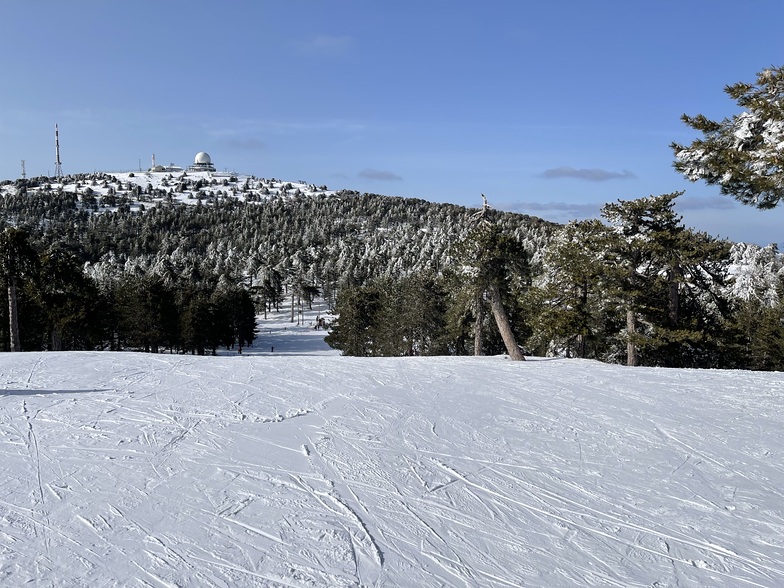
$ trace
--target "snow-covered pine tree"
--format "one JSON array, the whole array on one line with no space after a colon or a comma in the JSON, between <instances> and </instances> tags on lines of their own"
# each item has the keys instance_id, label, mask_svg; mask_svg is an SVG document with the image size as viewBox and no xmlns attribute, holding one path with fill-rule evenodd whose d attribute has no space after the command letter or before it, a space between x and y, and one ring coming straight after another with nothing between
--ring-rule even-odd
<instances>
[{"instance_id":1,"label":"snow-covered pine tree","mask_svg":"<svg viewBox=\"0 0 784 588\"><path fill-rule=\"evenodd\" d=\"M727 367L736 367L759 370L784 370L784 301L781 296L784 283L784 262L775 245L763 247L754 244L738 243L732 246L730 253L730 273L732 278L726 288L726 293L733 303L733 315L727 335L728 345L733 347L733 355L726 364Z\"/></svg>"},{"instance_id":2,"label":"snow-covered pine tree","mask_svg":"<svg viewBox=\"0 0 784 588\"><path fill-rule=\"evenodd\" d=\"M532 342L543 354L564 354L584 358L589 357L600 358L608 335L603 332L607 319L603 280L606 273L605 260L609 234L606 226L596 219L570 222L556 235L544 254L543 269L536 288L532 290L529 301L537 309Z\"/></svg>"},{"instance_id":3,"label":"snow-covered pine tree","mask_svg":"<svg viewBox=\"0 0 784 588\"><path fill-rule=\"evenodd\" d=\"M510 279L528 274L528 259L527 254L517 241L504 234L500 227L490 217L490 209L486 197L482 195L484 203L481 211L474 216L475 226L462 245L463 260L466 266L466 274L468 285L480 297L486 293L489 299L491 310L510 359L520 361L526 360L513 330L511 321L503 303L502 291L507 289Z\"/></svg>"},{"instance_id":4,"label":"snow-covered pine tree","mask_svg":"<svg viewBox=\"0 0 784 588\"><path fill-rule=\"evenodd\" d=\"M704 180L707 184L719 186L722 194L729 195L741 202L762 209L776 207L784 196L784 67L771 67L758 73L755 84L741 82L725 87L724 91L744 110L719 122L711 120L701 114L691 116L684 114L681 118L687 125L702 134L702 138L696 139L688 147L674 142L670 145L675 155L674 168L691 181Z\"/></svg>"},{"instance_id":5,"label":"snow-covered pine tree","mask_svg":"<svg viewBox=\"0 0 784 588\"><path fill-rule=\"evenodd\" d=\"M656 358L655 364L676 365L683 360L684 348L704 345L708 331L719 318L709 304L721 306L720 295L728 267L729 244L687 229L674 209L674 201L682 192L608 204L603 207L602 215L610 223L615 239L610 243L605 259L610 285L608 295L618 300L626 316L627 365L638 365L640 346L647 347ZM684 313L684 296L688 297L690 313L688 317ZM708 302L699 299L707 295Z\"/></svg>"}]
</instances>

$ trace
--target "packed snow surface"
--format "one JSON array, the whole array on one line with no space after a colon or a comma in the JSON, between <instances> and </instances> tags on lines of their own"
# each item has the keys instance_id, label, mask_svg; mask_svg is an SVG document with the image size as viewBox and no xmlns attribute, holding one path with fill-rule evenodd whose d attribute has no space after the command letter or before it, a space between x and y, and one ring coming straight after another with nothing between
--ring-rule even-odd
<instances>
[{"instance_id":1,"label":"packed snow surface","mask_svg":"<svg viewBox=\"0 0 784 588\"><path fill-rule=\"evenodd\" d=\"M535 360L518 363L501 358L344 358L318 349L323 331L264 328L255 353L212 357L101 352L0 354L0 586L168 587L555 586L680 586L784 586L784 375L776 373L634 369L579 360Z\"/></svg>"}]
</instances>

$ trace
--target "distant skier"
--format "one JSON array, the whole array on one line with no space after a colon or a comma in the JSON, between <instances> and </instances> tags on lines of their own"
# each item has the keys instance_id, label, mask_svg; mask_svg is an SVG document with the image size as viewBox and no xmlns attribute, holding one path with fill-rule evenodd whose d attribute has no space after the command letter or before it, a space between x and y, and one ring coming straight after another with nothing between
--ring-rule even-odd
<instances>
[{"instance_id":1,"label":"distant skier","mask_svg":"<svg viewBox=\"0 0 784 588\"><path fill-rule=\"evenodd\" d=\"M274 346L271 346L271 353L274 352Z\"/></svg>"}]
</instances>

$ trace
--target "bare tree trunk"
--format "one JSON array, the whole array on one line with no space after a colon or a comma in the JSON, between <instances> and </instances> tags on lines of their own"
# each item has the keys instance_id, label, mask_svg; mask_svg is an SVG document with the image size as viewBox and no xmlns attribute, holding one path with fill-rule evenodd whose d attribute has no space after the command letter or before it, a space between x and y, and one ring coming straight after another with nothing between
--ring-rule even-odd
<instances>
[{"instance_id":1,"label":"bare tree trunk","mask_svg":"<svg viewBox=\"0 0 784 588\"><path fill-rule=\"evenodd\" d=\"M507 314L503 306L499 290L497 285L493 283L489 287L491 307L497 326L507 349L510 359L517 361L524 361L525 358L516 340Z\"/></svg>"},{"instance_id":2,"label":"bare tree trunk","mask_svg":"<svg viewBox=\"0 0 784 588\"><path fill-rule=\"evenodd\" d=\"M638 366L638 357L636 344L634 340L637 331L636 328L636 315L633 309L627 309L627 366Z\"/></svg>"},{"instance_id":3,"label":"bare tree trunk","mask_svg":"<svg viewBox=\"0 0 784 588\"><path fill-rule=\"evenodd\" d=\"M680 292L679 288L680 276L678 271L673 271L668 284L668 316L672 327L674 328L678 325L680 317Z\"/></svg>"},{"instance_id":4,"label":"bare tree trunk","mask_svg":"<svg viewBox=\"0 0 784 588\"><path fill-rule=\"evenodd\" d=\"M8 294L10 333L10 343L11 351L17 352L21 351L21 344L19 335L18 316L17 294L15 277L10 274L8 285Z\"/></svg>"},{"instance_id":5,"label":"bare tree trunk","mask_svg":"<svg viewBox=\"0 0 784 588\"><path fill-rule=\"evenodd\" d=\"M586 350L587 346L586 341L586 334L578 333L577 338L576 349L577 357L585 359L586 355Z\"/></svg>"},{"instance_id":6,"label":"bare tree trunk","mask_svg":"<svg viewBox=\"0 0 784 588\"><path fill-rule=\"evenodd\" d=\"M577 334L577 357L585 359L587 352L587 337L585 332L588 328L586 324L581 324L580 327L581 331ZM587 279L584 279L580 287L580 310L584 317L588 303L588 283Z\"/></svg>"},{"instance_id":7,"label":"bare tree trunk","mask_svg":"<svg viewBox=\"0 0 784 588\"><path fill-rule=\"evenodd\" d=\"M61 337L59 329L56 326L52 328L51 335L51 351L62 351L63 349L62 337Z\"/></svg>"},{"instance_id":8,"label":"bare tree trunk","mask_svg":"<svg viewBox=\"0 0 784 588\"><path fill-rule=\"evenodd\" d=\"M483 351L484 329L483 325L484 321L484 315L483 292L479 291L476 295L474 302L474 313L475 317L474 330L474 356L483 356Z\"/></svg>"}]
</instances>

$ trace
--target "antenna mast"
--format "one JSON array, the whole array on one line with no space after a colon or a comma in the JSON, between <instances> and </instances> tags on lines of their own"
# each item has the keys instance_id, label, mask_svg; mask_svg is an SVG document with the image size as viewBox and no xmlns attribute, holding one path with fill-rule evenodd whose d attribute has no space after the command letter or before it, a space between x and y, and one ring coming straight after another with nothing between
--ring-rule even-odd
<instances>
[{"instance_id":1,"label":"antenna mast","mask_svg":"<svg viewBox=\"0 0 784 588\"><path fill-rule=\"evenodd\" d=\"M26 179L25 160L23 160L25 159L21 160L21 179Z\"/></svg>"},{"instance_id":2,"label":"antenna mast","mask_svg":"<svg viewBox=\"0 0 784 588\"><path fill-rule=\"evenodd\" d=\"M58 125L56 123L55 128L55 142L56 152L55 173L55 177L59 179L63 177L63 175L60 158L59 133Z\"/></svg>"}]
</instances>

